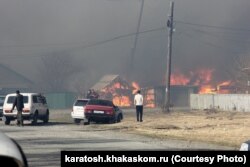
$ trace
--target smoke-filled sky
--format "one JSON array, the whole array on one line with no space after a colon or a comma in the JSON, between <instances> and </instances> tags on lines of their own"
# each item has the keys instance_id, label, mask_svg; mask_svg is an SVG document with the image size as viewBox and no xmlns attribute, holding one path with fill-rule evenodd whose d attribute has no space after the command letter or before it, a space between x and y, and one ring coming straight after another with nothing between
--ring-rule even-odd
<instances>
[{"instance_id":1,"label":"smoke-filled sky","mask_svg":"<svg viewBox=\"0 0 250 167\"><path fill-rule=\"evenodd\" d=\"M72 59L72 66L83 66L69 78L68 84L73 85L77 82L82 82L90 86L103 75L113 73L126 78L130 67L129 62L132 48L134 47L135 33L137 27L142 0L0 0L0 51L1 63L9 66L32 80L41 82L40 74L44 67L42 59L42 55L51 56L56 52L68 52ZM175 30L173 40L172 71L179 70L185 73L203 68L214 68L216 80L230 79L232 67L238 56L248 55L249 49L250 23L248 19L250 15L250 0L175 0L174 17ZM145 0L140 28L140 32L149 31L139 34L134 62L133 75L130 74L132 80L136 80L143 86L161 85L165 76L167 47L167 29L160 29L166 27L169 11L169 0Z\"/></svg>"}]
</instances>

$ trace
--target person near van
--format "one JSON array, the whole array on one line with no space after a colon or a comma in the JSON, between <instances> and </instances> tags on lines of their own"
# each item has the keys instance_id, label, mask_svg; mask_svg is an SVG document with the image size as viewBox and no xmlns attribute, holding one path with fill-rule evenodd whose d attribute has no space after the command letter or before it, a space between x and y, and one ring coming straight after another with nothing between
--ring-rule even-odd
<instances>
[{"instance_id":1,"label":"person near van","mask_svg":"<svg viewBox=\"0 0 250 167\"><path fill-rule=\"evenodd\" d=\"M137 121L143 122L143 118L142 120L143 116L143 96L141 94L140 90L138 90L137 93L134 98L134 104L136 107L136 111Z\"/></svg>"},{"instance_id":2,"label":"person near van","mask_svg":"<svg viewBox=\"0 0 250 167\"><path fill-rule=\"evenodd\" d=\"M23 95L21 95L19 90L16 91L16 96L14 100L13 105L11 112L13 111L16 106L17 110L17 125L20 126L20 125L23 126L22 109L23 111L24 106L23 99Z\"/></svg>"}]
</instances>

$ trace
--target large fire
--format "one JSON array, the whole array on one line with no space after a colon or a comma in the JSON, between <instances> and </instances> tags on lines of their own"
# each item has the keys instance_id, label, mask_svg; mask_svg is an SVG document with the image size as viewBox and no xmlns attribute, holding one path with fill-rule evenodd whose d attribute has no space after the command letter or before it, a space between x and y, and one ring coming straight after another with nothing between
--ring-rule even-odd
<instances>
[{"instance_id":1,"label":"large fire","mask_svg":"<svg viewBox=\"0 0 250 167\"><path fill-rule=\"evenodd\" d=\"M114 98L113 96L113 101L114 105L120 106L127 107L131 106L131 101L129 97L127 96L115 96Z\"/></svg>"},{"instance_id":2,"label":"large fire","mask_svg":"<svg viewBox=\"0 0 250 167\"><path fill-rule=\"evenodd\" d=\"M224 93L222 94L230 93L232 92L232 88L233 84L231 81L227 81L215 82L213 76L215 70L211 69L200 69L202 70L193 71L186 73L181 73L180 71L176 71L172 73L170 83L171 81L171 85L193 85L198 87L199 89L198 93L199 92L200 94L217 93ZM105 99L109 99L112 100L115 105L122 107L131 107L133 104L133 97L136 92L141 89L138 83L136 82L132 82L131 85L127 84L125 84L122 82L115 82L101 90L101 97ZM149 89L145 88L147 89L142 89L142 91L144 98L145 103L145 107L156 107L155 94L155 90L153 89Z\"/></svg>"},{"instance_id":3,"label":"large fire","mask_svg":"<svg viewBox=\"0 0 250 167\"><path fill-rule=\"evenodd\" d=\"M132 106L133 98L131 95L134 94L141 88L137 82L132 82L130 86L126 85L126 86L123 84L119 82L116 82L101 90L100 95L101 98L108 99L112 100L115 106L116 105L122 107L128 107ZM132 90L132 94L131 93Z\"/></svg>"},{"instance_id":4,"label":"large fire","mask_svg":"<svg viewBox=\"0 0 250 167\"><path fill-rule=\"evenodd\" d=\"M203 69L196 71L192 71L185 75L181 73L178 71L174 72L171 76L171 85L192 85L199 86L199 92L200 94L215 93L230 93L230 86L232 86L232 82L230 81L224 81L214 84L213 81L213 76L214 70L212 69Z\"/></svg>"}]
</instances>

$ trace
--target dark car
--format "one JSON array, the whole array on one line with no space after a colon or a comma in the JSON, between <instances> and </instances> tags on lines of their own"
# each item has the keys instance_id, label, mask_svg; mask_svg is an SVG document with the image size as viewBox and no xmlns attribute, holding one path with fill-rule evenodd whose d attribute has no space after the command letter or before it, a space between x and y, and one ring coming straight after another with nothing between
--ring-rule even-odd
<instances>
[{"instance_id":1,"label":"dark car","mask_svg":"<svg viewBox=\"0 0 250 167\"><path fill-rule=\"evenodd\" d=\"M121 109L113 104L113 102L109 100L97 99L91 99L87 104L85 107L85 116L89 123L90 122L107 122L111 123L120 122L123 118L123 113Z\"/></svg>"}]
</instances>

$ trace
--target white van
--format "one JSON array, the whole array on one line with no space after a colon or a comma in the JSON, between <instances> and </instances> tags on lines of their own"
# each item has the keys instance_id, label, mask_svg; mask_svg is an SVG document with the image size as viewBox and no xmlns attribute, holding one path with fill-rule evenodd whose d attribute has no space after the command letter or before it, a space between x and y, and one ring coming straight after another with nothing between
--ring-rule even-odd
<instances>
[{"instance_id":1,"label":"white van","mask_svg":"<svg viewBox=\"0 0 250 167\"><path fill-rule=\"evenodd\" d=\"M71 111L71 116L76 124L80 123L81 121L82 119L85 125L86 123L85 115L84 113L86 104L88 103L89 99L78 99L74 102L72 112Z\"/></svg>"},{"instance_id":2,"label":"white van","mask_svg":"<svg viewBox=\"0 0 250 167\"><path fill-rule=\"evenodd\" d=\"M38 93L19 93L23 95L24 106L22 114L23 116L23 120L28 120L32 121L32 124L36 124L38 119L42 120L45 124L46 123L49 121L49 109L45 97ZM3 120L5 124L5 125L9 125L11 121L16 119L17 117L17 113L16 106L12 112L11 111L16 94L8 94L5 99L3 107Z\"/></svg>"}]
</instances>

